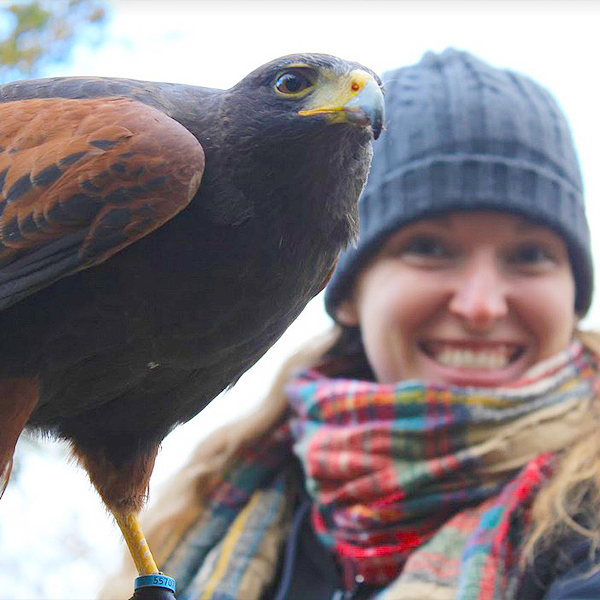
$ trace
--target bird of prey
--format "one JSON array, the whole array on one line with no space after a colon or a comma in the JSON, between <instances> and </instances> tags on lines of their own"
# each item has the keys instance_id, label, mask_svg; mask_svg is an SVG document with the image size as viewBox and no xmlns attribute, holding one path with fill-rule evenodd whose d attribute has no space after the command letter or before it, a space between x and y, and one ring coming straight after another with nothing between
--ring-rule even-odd
<instances>
[{"instance_id":1,"label":"bird of prey","mask_svg":"<svg viewBox=\"0 0 600 600\"><path fill-rule=\"evenodd\" d=\"M16 442L23 428L45 431L68 441L109 510L116 516L141 576L158 572L135 516L143 504L156 453L165 434L192 417L257 361L324 285L339 252L356 233L357 201L369 171L372 141L382 129L383 97L379 78L363 66L323 54L298 54L277 59L253 71L229 90L112 78L59 78L23 81L0 86L0 470L7 479Z\"/></svg>"}]
</instances>

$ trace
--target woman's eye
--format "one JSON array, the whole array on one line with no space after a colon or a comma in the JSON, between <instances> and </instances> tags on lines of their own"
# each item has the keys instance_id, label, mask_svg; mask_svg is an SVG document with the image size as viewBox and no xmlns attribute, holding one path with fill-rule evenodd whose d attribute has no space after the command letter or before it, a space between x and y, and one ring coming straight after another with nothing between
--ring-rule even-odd
<instances>
[{"instance_id":1,"label":"woman's eye","mask_svg":"<svg viewBox=\"0 0 600 600\"><path fill-rule=\"evenodd\" d=\"M298 71L286 71L278 76L274 85L275 89L282 94L291 95L297 94L313 86L312 80L306 75Z\"/></svg>"},{"instance_id":2,"label":"woman's eye","mask_svg":"<svg viewBox=\"0 0 600 600\"><path fill-rule=\"evenodd\" d=\"M527 244L519 247L512 252L509 257L509 261L514 264L529 265L536 265L554 260L552 254L544 247L537 244Z\"/></svg>"},{"instance_id":3,"label":"woman's eye","mask_svg":"<svg viewBox=\"0 0 600 600\"><path fill-rule=\"evenodd\" d=\"M417 256L425 258L447 258L451 256L450 250L439 240L433 237L425 236L419 236L411 240L399 250L401 254Z\"/></svg>"}]
</instances>

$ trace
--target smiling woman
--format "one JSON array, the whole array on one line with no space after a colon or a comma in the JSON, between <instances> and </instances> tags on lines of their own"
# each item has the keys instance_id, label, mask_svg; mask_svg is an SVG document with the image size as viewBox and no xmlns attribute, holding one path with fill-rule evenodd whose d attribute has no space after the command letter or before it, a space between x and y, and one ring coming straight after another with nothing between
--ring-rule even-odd
<instances>
[{"instance_id":1,"label":"smiling woman","mask_svg":"<svg viewBox=\"0 0 600 600\"><path fill-rule=\"evenodd\" d=\"M182 598L257 600L369 600L562 600L600 597L600 535L599 336L578 331L578 322L589 307L592 291L592 265L579 168L568 125L552 96L525 76L491 67L467 53L450 49L438 55L427 53L418 64L387 73L387 121L360 204L361 230L357 244L343 253L326 292L326 306L336 325L331 333L306 348L286 364L257 412L220 430L203 442L147 517L147 529L162 568L176 577ZM106 598L129 595L113 581Z\"/></svg>"}]
</instances>

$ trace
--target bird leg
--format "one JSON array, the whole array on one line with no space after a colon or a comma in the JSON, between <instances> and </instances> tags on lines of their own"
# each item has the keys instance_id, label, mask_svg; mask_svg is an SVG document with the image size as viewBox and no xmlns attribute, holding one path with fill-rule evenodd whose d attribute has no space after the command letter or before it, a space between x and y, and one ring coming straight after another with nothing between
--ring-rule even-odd
<instances>
[{"instance_id":1,"label":"bird leg","mask_svg":"<svg viewBox=\"0 0 600 600\"><path fill-rule=\"evenodd\" d=\"M133 560L140 575L149 575L159 572L144 535L137 516L146 500L149 481L159 445L133 455L133 457L115 462L108 459L104 453L97 449L86 448L79 443L73 442L74 453L87 471L91 481L115 519L120 528Z\"/></svg>"},{"instance_id":2,"label":"bird leg","mask_svg":"<svg viewBox=\"0 0 600 600\"><path fill-rule=\"evenodd\" d=\"M136 512L122 512L117 509L111 508L111 512L120 528L133 560L140 575L159 573L159 570L153 557L145 537L137 516Z\"/></svg>"},{"instance_id":3,"label":"bird leg","mask_svg":"<svg viewBox=\"0 0 600 600\"><path fill-rule=\"evenodd\" d=\"M12 459L17 441L31 414L37 403L39 391L37 381L30 379L6 379L0 381L0 498L4 492L12 469Z\"/></svg>"}]
</instances>

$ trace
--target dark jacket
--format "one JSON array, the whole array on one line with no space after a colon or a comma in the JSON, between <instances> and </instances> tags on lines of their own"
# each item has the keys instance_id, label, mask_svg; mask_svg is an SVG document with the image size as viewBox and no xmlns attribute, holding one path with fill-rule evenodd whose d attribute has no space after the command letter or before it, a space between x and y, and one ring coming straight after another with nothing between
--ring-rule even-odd
<instances>
[{"instance_id":1,"label":"dark jacket","mask_svg":"<svg viewBox=\"0 0 600 600\"><path fill-rule=\"evenodd\" d=\"M310 501L305 499L296 511L286 544L276 588L268 593L263 600L370 600L380 589L356 582L353 590L346 592L340 571L334 558L318 539L313 529L310 517ZM600 566L600 550L591 557L589 541L573 536L538 556L533 565L526 570L515 600L600 600L600 570L590 573L594 566Z\"/></svg>"}]
</instances>

